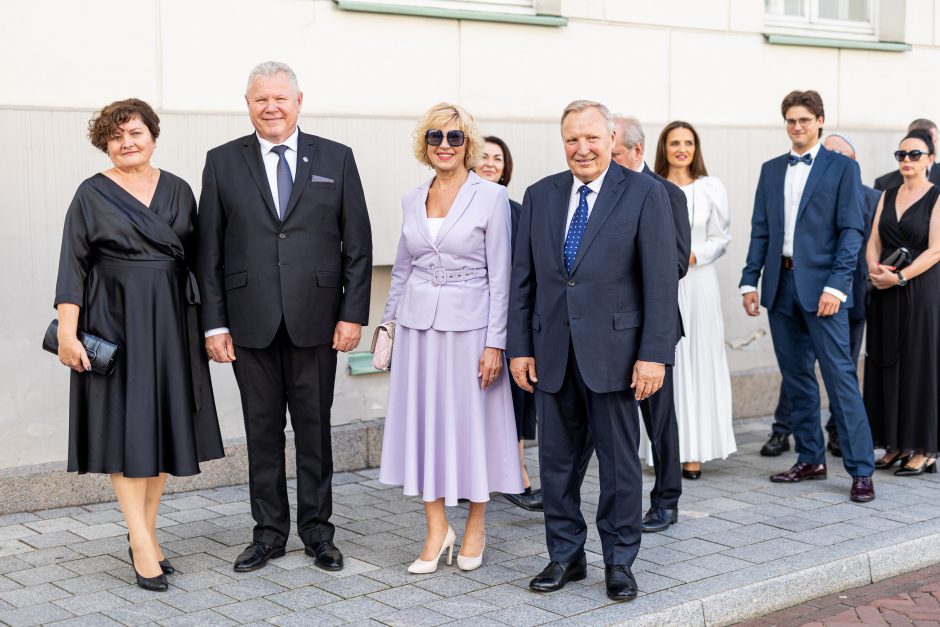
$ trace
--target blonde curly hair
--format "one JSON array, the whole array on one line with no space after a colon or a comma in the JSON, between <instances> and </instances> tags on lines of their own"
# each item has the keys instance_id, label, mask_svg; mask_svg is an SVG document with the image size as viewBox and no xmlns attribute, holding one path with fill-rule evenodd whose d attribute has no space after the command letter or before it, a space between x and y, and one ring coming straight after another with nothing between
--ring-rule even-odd
<instances>
[{"instance_id":1,"label":"blonde curly hair","mask_svg":"<svg viewBox=\"0 0 940 627\"><path fill-rule=\"evenodd\" d=\"M430 129L441 129L449 123L455 120L457 128L465 133L465 147L464 165L468 170L473 168L481 159L484 151L484 140L471 114L458 105L449 103L438 103L425 112L418 122L414 132L413 141L413 153L418 162L428 166L433 167L427 156L427 145L425 141L425 132Z\"/></svg>"}]
</instances>

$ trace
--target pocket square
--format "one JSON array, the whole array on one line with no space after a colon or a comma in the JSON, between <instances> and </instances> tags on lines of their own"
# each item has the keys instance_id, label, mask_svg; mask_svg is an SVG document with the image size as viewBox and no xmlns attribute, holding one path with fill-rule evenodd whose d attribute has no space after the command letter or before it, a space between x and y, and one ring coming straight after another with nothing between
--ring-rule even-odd
<instances>
[{"instance_id":1,"label":"pocket square","mask_svg":"<svg viewBox=\"0 0 940 627\"><path fill-rule=\"evenodd\" d=\"M334 183L335 181L330 178L317 175L311 175L311 183Z\"/></svg>"}]
</instances>

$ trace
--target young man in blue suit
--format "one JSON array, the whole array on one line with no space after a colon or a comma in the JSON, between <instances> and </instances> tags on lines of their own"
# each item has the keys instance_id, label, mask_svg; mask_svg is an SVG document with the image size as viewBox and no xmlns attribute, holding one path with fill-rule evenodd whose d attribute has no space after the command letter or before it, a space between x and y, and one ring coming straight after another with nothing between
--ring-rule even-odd
<instances>
[{"instance_id":1,"label":"young man in blue suit","mask_svg":"<svg viewBox=\"0 0 940 627\"><path fill-rule=\"evenodd\" d=\"M859 167L853 160L825 149L819 142L824 121L823 101L816 91L793 91L783 99L781 110L792 145L790 152L763 164L755 198L750 245L740 284L746 314L758 317L760 305L768 309L771 333L785 391L791 405L791 422L799 461L787 471L771 476L771 482L792 483L826 478L825 444L820 423L820 398L814 363L818 359L831 404L837 407L837 429L846 470L853 479L849 498L860 503L870 501L876 497L871 477L874 467L872 438L850 353L848 310L853 304L853 278L864 234ZM763 270L763 295L758 299L757 284Z\"/></svg>"},{"instance_id":2,"label":"young man in blue suit","mask_svg":"<svg viewBox=\"0 0 940 627\"><path fill-rule=\"evenodd\" d=\"M654 179L611 163L615 134L611 112L598 102L572 101L562 114L562 137L569 169L541 180L526 190L518 229L511 282L507 346L512 376L521 389L536 392L540 463L549 565L529 583L532 591L549 592L586 577L585 543L588 530L580 510L581 462L593 443L598 458L600 493L597 510L597 526L603 549L607 597L617 601L633 599L638 592L631 568L639 550L641 531L642 476L638 455L638 404L662 388L666 367L673 364L676 338L678 276L675 227L665 188Z\"/></svg>"}]
</instances>

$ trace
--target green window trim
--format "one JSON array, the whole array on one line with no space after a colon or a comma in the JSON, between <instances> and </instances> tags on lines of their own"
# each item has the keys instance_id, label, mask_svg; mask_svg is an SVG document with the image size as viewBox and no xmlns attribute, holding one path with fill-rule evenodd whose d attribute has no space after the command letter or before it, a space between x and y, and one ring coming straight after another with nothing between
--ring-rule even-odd
<instances>
[{"instance_id":1,"label":"green window trim","mask_svg":"<svg viewBox=\"0 0 940 627\"><path fill-rule=\"evenodd\" d=\"M764 34L768 44L783 45L847 49L881 51L886 52L907 52L913 48L910 44L899 42L878 42L853 40L833 38L822 38L788 35Z\"/></svg>"},{"instance_id":2,"label":"green window trim","mask_svg":"<svg viewBox=\"0 0 940 627\"><path fill-rule=\"evenodd\" d=\"M358 0L335 0L341 10L436 18L520 24L526 25L558 27L567 25L568 19L560 16L540 15L531 15L452 9L431 8L405 5L394 5Z\"/></svg>"}]
</instances>

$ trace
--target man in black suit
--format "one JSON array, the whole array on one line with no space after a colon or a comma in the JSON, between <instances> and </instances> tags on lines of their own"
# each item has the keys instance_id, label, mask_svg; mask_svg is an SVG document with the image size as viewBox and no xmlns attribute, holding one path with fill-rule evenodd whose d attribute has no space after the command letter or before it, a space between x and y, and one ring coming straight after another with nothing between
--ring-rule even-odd
<instances>
[{"instance_id":1,"label":"man in black suit","mask_svg":"<svg viewBox=\"0 0 940 627\"><path fill-rule=\"evenodd\" d=\"M285 413L289 408L297 456L297 529L307 552L319 567L329 570L342 569L342 554L333 543L330 417L338 351L348 352L360 343L361 326L368 323L372 267L371 230L362 187L352 151L346 146L301 132L296 125L303 99L294 72L285 64L265 62L252 69L245 98L255 133L215 148L207 154L198 218L198 276L202 298L202 320L209 357L218 363L232 363L240 391L248 447L251 511L256 523L251 545L237 558L234 567L237 572L256 570L283 553L291 525L285 467Z\"/></svg>"},{"instance_id":2,"label":"man in black suit","mask_svg":"<svg viewBox=\"0 0 940 627\"><path fill-rule=\"evenodd\" d=\"M884 191L895 188L900 187L903 182L903 178L899 171L896 167L895 169L877 178L874 184L874 189L880 191ZM929 119L916 119L908 126L908 132L920 129L929 132L934 142L937 146L938 134L937 125ZM927 168L927 176L930 181L936 185L940 185L940 168L935 166Z\"/></svg>"},{"instance_id":3,"label":"man in black suit","mask_svg":"<svg viewBox=\"0 0 940 627\"><path fill-rule=\"evenodd\" d=\"M864 238L859 251L852 284L853 304L848 313L850 348L852 363L858 364L864 333L868 296L868 267L866 257L866 247L869 238L876 209L882 193L861 184L862 211L864 219ZM781 385L778 404L775 410L770 439L765 443L760 452L763 456L777 456L790 448L789 437L792 432L790 417L790 405ZM854 141L847 135L840 133L830 133L822 143L826 149L856 160L856 150ZM836 428L838 407L831 405L829 419L825 426L828 436L827 448L834 456L841 457L842 453Z\"/></svg>"},{"instance_id":4,"label":"man in black suit","mask_svg":"<svg viewBox=\"0 0 940 627\"><path fill-rule=\"evenodd\" d=\"M549 592L586 577L585 544L587 528L580 510L581 462L593 443L599 462L600 494L597 511L597 526L603 547L607 596L619 601L635 598L638 589L631 568L639 549L641 532L642 477L638 455L638 418L636 404L661 389L667 365L673 364L676 337L678 273L675 258L676 234L665 189L653 179L610 162L615 136L611 112L600 103L581 100L570 103L561 117L562 135L569 170L550 176L529 187L525 194L514 256L509 311L508 351L513 378L525 391L535 391L539 415L538 436L546 534L550 564L529 583L532 591Z\"/></svg>"},{"instance_id":5,"label":"man in black suit","mask_svg":"<svg viewBox=\"0 0 940 627\"><path fill-rule=\"evenodd\" d=\"M642 521L642 529L645 533L662 531L678 521L678 503L682 489L679 437L673 390L673 368L667 366L662 389L639 404L651 446L654 464L655 482L650 494L650 507ZM691 230L685 193L676 185L652 171L644 162L645 134L639 120L632 116L614 115L616 139L612 153L613 160L625 168L651 176L664 186L668 196L677 237L676 241L679 279L683 278L688 271L691 245ZM682 336L681 314L678 319L676 344Z\"/></svg>"}]
</instances>

